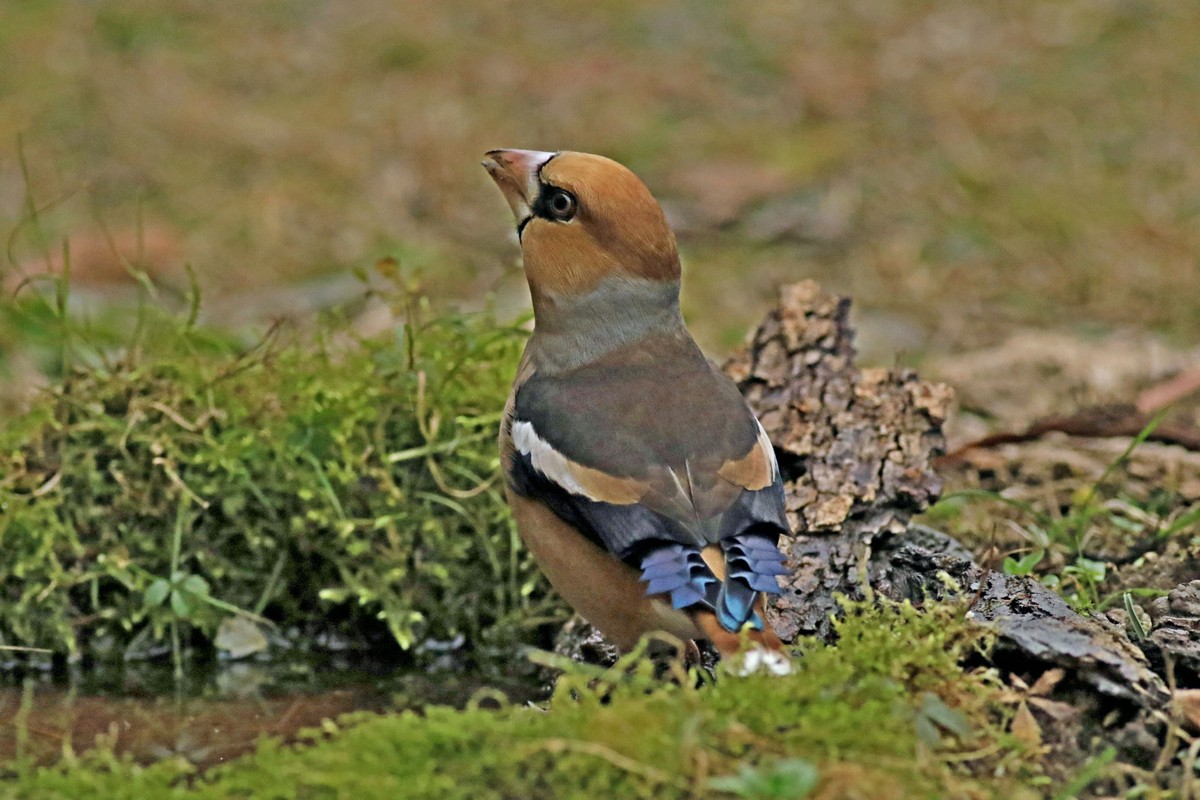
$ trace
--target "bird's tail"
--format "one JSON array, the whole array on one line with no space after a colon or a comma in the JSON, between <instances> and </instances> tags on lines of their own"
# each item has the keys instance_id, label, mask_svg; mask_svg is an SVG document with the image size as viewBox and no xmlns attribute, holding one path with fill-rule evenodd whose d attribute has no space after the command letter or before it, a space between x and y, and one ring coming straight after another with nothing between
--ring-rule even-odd
<instances>
[{"instance_id":1,"label":"bird's tail","mask_svg":"<svg viewBox=\"0 0 1200 800\"><path fill-rule=\"evenodd\" d=\"M776 546L778 535L771 530L763 533L748 532L721 541L720 548L711 545L703 551L677 543L658 543L633 562L640 565L648 594L668 594L675 609L693 608L693 619L704 635L725 658L740 658L737 669L743 673L765 670L774 674L787 674L792 669L781 641L766 620L764 599L766 594L781 593L776 576L789 572L784 566L785 557ZM743 652L743 645L748 641L751 647Z\"/></svg>"},{"instance_id":2,"label":"bird's tail","mask_svg":"<svg viewBox=\"0 0 1200 800\"><path fill-rule=\"evenodd\" d=\"M717 618L722 628L737 634L748 622L753 630L764 630L764 621L754 607L761 594L781 594L777 576L789 573L784 565L785 557L777 546L777 534L748 532L724 539L720 542L726 562L726 574L718 595L716 606Z\"/></svg>"},{"instance_id":3,"label":"bird's tail","mask_svg":"<svg viewBox=\"0 0 1200 800\"><path fill-rule=\"evenodd\" d=\"M719 582L703 559L698 549L680 544L672 543L659 545L645 554L640 560L641 580L647 584L646 594L669 594L673 608L680 609L699 604L715 610L719 595Z\"/></svg>"}]
</instances>

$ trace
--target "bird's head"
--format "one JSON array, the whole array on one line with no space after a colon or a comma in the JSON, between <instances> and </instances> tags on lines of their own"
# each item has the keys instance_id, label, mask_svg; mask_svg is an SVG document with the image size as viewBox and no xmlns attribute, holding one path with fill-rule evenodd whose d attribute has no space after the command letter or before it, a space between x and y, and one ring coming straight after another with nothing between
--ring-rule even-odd
<instances>
[{"instance_id":1,"label":"bird's head","mask_svg":"<svg viewBox=\"0 0 1200 800\"><path fill-rule=\"evenodd\" d=\"M661 209L643 182L626 167L606 157L576 152L544 152L517 150L492 150L482 163L503 193L514 214L535 307L586 295L605 282L678 286L680 266L674 238Z\"/></svg>"}]
</instances>

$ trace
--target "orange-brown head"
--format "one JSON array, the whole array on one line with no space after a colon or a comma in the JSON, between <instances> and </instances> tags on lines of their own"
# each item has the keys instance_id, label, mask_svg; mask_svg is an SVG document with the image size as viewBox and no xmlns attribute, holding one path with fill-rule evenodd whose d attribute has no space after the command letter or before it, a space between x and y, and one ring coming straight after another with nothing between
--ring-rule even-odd
<instances>
[{"instance_id":1,"label":"orange-brown head","mask_svg":"<svg viewBox=\"0 0 1200 800\"><path fill-rule=\"evenodd\" d=\"M591 291L606 277L624 277L659 282L678 282L680 267L674 237L657 202L640 179L626 167L606 157L576 152L553 153L517 150L494 150L487 153L483 164L504 194L516 218L528 281L536 304L541 294L556 297L580 296Z\"/></svg>"}]
</instances>

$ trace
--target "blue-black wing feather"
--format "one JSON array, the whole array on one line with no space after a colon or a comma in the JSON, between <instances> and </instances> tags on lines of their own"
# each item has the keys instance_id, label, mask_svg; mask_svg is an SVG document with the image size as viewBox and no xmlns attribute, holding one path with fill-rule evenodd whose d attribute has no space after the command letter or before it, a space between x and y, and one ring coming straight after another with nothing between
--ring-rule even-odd
<instances>
[{"instance_id":1,"label":"blue-black wing feather","mask_svg":"<svg viewBox=\"0 0 1200 800\"><path fill-rule=\"evenodd\" d=\"M747 623L762 627L753 607L759 594L778 592L777 576L786 572L777 539L788 530L782 482L775 468L773 484L756 490L735 485L717 476L719 465L745 457L759 442L760 428L732 382L713 368L690 340L667 339L643 344L643 354L652 353L654 358L620 359L586 366L565 375L532 375L517 391L511 423L528 422L547 445L569 461L620 479L647 480L664 467L685 478L696 508L712 508L715 503L698 501L704 491L719 491L718 509L703 520L676 513L673 503L613 503L596 500L568 488L536 469L529 453L514 452L507 464L509 486L517 493L537 499L591 540L639 570L650 594L668 594L676 609L699 605L714 610L723 627L735 632ZM727 578L720 582L700 557L702 547L718 543L726 554Z\"/></svg>"}]
</instances>

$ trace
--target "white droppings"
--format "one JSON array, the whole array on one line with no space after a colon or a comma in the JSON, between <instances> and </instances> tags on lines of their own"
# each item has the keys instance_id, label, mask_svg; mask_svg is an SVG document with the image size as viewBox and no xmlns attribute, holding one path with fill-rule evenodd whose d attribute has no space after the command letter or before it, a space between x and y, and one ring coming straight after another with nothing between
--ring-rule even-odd
<instances>
[{"instance_id":1,"label":"white droppings","mask_svg":"<svg viewBox=\"0 0 1200 800\"><path fill-rule=\"evenodd\" d=\"M740 662L736 663L733 668L735 674L742 677L762 672L777 676L784 676L793 673L793 667L790 659L785 653L756 646L740 654Z\"/></svg>"}]
</instances>

